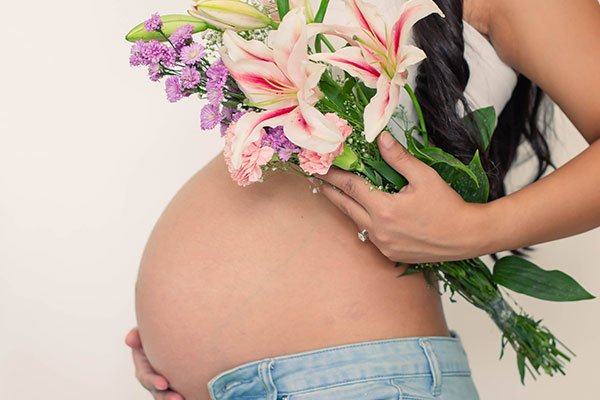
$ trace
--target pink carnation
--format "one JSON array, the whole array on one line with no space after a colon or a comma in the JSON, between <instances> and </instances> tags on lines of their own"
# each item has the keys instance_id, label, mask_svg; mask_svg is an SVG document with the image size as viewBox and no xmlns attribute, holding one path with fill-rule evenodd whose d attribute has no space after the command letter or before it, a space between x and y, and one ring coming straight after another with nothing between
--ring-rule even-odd
<instances>
[{"instance_id":1,"label":"pink carnation","mask_svg":"<svg viewBox=\"0 0 600 400\"><path fill-rule=\"evenodd\" d=\"M237 169L234 168L231 161L232 152L231 148L236 122L230 124L225 133L225 139L224 156L228 169L233 180L241 186L246 186L254 182L260 181L262 177L262 166L268 163L272 158L275 151L273 148L266 146L261 147L262 138L266 131L263 129L259 138L246 147L242 153L242 165Z\"/></svg>"},{"instance_id":2,"label":"pink carnation","mask_svg":"<svg viewBox=\"0 0 600 400\"><path fill-rule=\"evenodd\" d=\"M324 115L329 121L333 123L342 134L343 140L335 151L324 153L319 153L306 149L302 149L299 154L299 159L300 167L307 173L312 175L316 173L321 174L326 174L337 156L343 153L343 147L346 139L352 131L352 127L343 119L332 113L328 113Z\"/></svg>"}]
</instances>

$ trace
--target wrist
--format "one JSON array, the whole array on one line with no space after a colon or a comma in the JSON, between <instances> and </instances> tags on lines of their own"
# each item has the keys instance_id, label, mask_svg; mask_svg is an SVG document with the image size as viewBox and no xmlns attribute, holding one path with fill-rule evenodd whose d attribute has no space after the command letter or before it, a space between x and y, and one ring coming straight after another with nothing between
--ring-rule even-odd
<instances>
[{"instance_id":1,"label":"wrist","mask_svg":"<svg viewBox=\"0 0 600 400\"><path fill-rule=\"evenodd\" d=\"M485 255L510 249L512 248L511 241L514 235L510 228L509 215L506 208L509 206L506 196L488 203L469 203L472 209L470 220L468 226L467 238L469 258L479 257Z\"/></svg>"}]
</instances>

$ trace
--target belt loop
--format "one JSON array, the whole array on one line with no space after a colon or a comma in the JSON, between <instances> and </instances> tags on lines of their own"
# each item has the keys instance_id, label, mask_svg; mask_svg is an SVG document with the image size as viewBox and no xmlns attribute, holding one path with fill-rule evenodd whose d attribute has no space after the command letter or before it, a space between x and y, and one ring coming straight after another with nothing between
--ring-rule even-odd
<instances>
[{"instance_id":1,"label":"belt loop","mask_svg":"<svg viewBox=\"0 0 600 400\"><path fill-rule=\"evenodd\" d=\"M259 377L264 386L266 391L266 395L265 400L277 400L277 390L273 381L271 371L274 367L273 363L275 362L271 359L264 359L258 366L258 371Z\"/></svg>"},{"instance_id":2,"label":"belt loop","mask_svg":"<svg viewBox=\"0 0 600 400\"><path fill-rule=\"evenodd\" d=\"M428 361L428 362L432 376L433 383L432 384L431 391L432 395L437 396L441 395L442 376L439 365L438 360L434 352L429 340L424 338L419 338L419 345L423 350Z\"/></svg>"}]
</instances>

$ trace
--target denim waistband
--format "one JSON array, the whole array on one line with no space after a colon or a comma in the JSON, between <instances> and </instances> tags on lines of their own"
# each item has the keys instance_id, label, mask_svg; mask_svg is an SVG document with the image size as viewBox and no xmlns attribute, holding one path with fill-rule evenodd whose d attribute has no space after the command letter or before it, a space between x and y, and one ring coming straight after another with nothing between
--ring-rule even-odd
<instances>
[{"instance_id":1,"label":"denim waistband","mask_svg":"<svg viewBox=\"0 0 600 400\"><path fill-rule=\"evenodd\" d=\"M276 400L277 393L295 392L328 385L333 385L356 380L426 375L440 376L446 374L470 374L468 360L459 337L453 331L450 337L436 336L374 340L323 348L263 359L246 363L220 373L211 379L207 385L212 400L222 400L235 399L244 396Z\"/></svg>"}]
</instances>

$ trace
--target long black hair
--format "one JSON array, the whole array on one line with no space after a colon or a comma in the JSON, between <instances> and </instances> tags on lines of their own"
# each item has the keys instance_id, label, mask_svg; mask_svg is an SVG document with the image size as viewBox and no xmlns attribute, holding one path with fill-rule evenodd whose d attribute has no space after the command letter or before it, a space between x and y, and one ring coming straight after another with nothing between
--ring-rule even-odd
<instances>
[{"instance_id":1,"label":"long black hair","mask_svg":"<svg viewBox=\"0 0 600 400\"><path fill-rule=\"evenodd\" d=\"M510 99L498 117L498 123L489 146L485 151L478 140L462 121L457 112L457 103L461 102L465 112L471 111L463 93L469 78L469 67L464 57L463 18L463 0L434 0L445 15L445 19L433 14L415 25L414 34L415 44L426 52L427 58L418 66L415 93L422 107L430 140L465 163L469 162L477 149L490 181L490 201L506 195L505 177L514 160L519 146L524 140L529 143L537 159L537 173L533 181L539 179L550 165L554 167L550 154L549 147L543 132L548 128L552 109L542 107L542 101L545 95L542 90L523 75L519 74L517 84L513 91Z\"/></svg>"}]
</instances>

